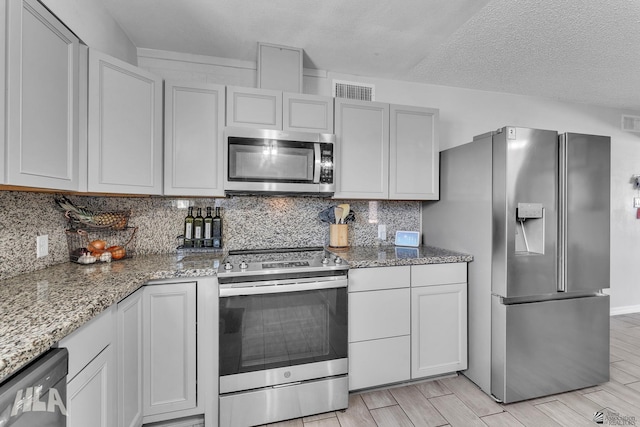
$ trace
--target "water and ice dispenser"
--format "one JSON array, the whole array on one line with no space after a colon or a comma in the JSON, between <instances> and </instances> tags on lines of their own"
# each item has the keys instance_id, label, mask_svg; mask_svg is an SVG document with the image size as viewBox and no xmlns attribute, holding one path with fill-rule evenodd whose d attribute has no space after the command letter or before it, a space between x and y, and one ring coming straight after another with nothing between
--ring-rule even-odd
<instances>
[{"instance_id":1,"label":"water and ice dispenser","mask_svg":"<svg viewBox=\"0 0 640 427\"><path fill-rule=\"evenodd\" d=\"M516 218L518 223L516 227L515 250L516 254L521 255L525 255L544 254L545 210L542 203L517 203Z\"/></svg>"}]
</instances>

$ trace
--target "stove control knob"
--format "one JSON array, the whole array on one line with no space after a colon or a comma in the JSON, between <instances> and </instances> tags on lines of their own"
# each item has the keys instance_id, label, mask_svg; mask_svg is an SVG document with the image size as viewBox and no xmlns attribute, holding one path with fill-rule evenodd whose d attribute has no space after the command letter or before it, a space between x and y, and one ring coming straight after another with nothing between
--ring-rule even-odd
<instances>
[{"instance_id":1,"label":"stove control knob","mask_svg":"<svg viewBox=\"0 0 640 427\"><path fill-rule=\"evenodd\" d=\"M322 264L325 265L329 264L330 261L328 257L325 256L322 260Z\"/></svg>"},{"instance_id":2,"label":"stove control knob","mask_svg":"<svg viewBox=\"0 0 640 427\"><path fill-rule=\"evenodd\" d=\"M335 260L334 258L334 263L337 264L341 264L343 261L340 257L336 256Z\"/></svg>"},{"instance_id":3,"label":"stove control knob","mask_svg":"<svg viewBox=\"0 0 640 427\"><path fill-rule=\"evenodd\" d=\"M244 269L248 268L248 264L244 261L242 261L239 266L240 268L240 269L244 270Z\"/></svg>"},{"instance_id":4,"label":"stove control knob","mask_svg":"<svg viewBox=\"0 0 640 427\"><path fill-rule=\"evenodd\" d=\"M233 269L233 265L229 262L226 262L224 265L224 269L228 271L228 270L232 270Z\"/></svg>"}]
</instances>

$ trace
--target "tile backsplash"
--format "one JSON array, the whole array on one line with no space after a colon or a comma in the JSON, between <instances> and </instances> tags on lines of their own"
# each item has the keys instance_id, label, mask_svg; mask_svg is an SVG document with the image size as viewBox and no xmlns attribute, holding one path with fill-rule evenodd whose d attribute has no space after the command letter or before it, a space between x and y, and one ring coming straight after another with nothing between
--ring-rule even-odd
<instances>
[{"instance_id":1,"label":"tile backsplash","mask_svg":"<svg viewBox=\"0 0 640 427\"><path fill-rule=\"evenodd\" d=\"M181 242L178 237L183 231L183 222L188 209L180 207L186 200L191 206L203 208L203 217L207 206L220 206L223 219L223 244L225 249L244 249L315 246L329 245L329 225L318 220L318 212L341 203L349 203L356 216L355 222L349 225L349 245L354 246L368 246L383 243L391 244L396 230L420 230L420 203L405 201L369 201L335 200L307 197L264 197L242 196L226 198L111 197L102 197L70 195L69 199L75 204L97 211L120 210L131 210L130 225L139 227L134 247L136 254L173 253ZM68 261L68 251L65 231L67 224L63 214L58 208L51 193L0 191L0 280ZM36 259L36 235L49 235L49 255ZM377 237L379 223L386 225L387 242L380 242Z\"/></svg>"}]
</instances>

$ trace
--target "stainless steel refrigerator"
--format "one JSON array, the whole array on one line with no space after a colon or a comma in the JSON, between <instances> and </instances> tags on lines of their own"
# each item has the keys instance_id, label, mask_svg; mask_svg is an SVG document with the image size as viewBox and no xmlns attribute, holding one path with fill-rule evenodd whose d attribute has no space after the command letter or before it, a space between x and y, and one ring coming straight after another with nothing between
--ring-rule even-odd
<instances>
[{"instance_id":1,"label":"stainless steel refrigerator","mask_svg":"<svg viewBox=\"0 0 640 427\"><path fill-rule=\"evenodd\" d=\"M471 253L475 259L468 266L468 294L469 368L462 373L499 401L508 403L591 386L609 381L609 297L601 291L609 287L610 237L610 138L606 137L515 127L506 127L475 137L473 141L441 152L440 201L423 203L423 243Z\"/></svg>"}]
</instances>

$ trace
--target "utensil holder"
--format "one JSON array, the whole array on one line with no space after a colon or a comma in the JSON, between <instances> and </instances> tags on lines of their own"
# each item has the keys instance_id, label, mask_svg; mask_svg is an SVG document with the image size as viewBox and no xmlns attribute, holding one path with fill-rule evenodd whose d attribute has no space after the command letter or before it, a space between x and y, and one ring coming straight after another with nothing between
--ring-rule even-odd
<instances>
[{"instance_id":1,"label":"utensil holder","mask_svg":"<svg viewBox=\"0 0 640 427\"><path fill-rule=\"evenodd\" d=\"M330 224L330 247L339 248L348 246L348 228L347 224Z\"/></svg>"}]
</instances>

